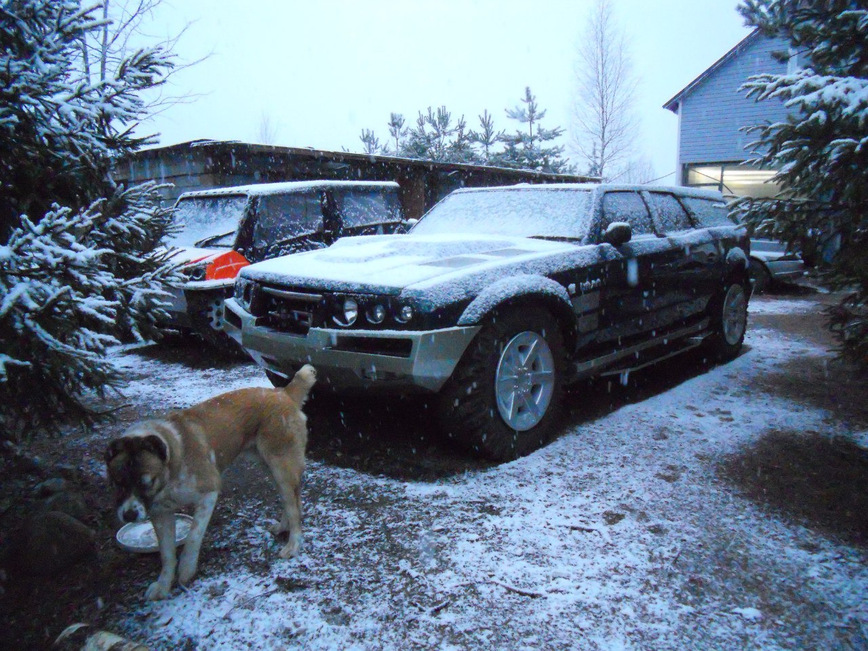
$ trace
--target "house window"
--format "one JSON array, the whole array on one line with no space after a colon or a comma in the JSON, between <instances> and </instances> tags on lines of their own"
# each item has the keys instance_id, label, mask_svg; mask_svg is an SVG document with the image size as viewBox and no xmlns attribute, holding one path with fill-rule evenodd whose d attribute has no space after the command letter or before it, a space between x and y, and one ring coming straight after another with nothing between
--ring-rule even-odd
<instances>
[{"instance_id":1,"label":"house window","mask_svg":"<svg viewBox=\"0 0 868 651\"><path fill-rule=\"evenodd\" d=\"M687 186L718 190L728 196L772 197L778 192L779 186L769 181L775 174L775 170L765 170L737 163L721 163L717 164L687 165L685 177Z\"/></svg>"}]
</instances>

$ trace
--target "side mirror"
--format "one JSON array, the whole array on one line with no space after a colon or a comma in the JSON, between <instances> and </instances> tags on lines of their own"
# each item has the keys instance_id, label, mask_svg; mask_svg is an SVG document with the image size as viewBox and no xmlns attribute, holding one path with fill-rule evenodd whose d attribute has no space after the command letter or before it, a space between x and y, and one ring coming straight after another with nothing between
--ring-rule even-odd
<instances>
[{"instance_id":1,"label":"side mirror","mask_svg":"<svg viewBox=\"0 0 868 651\"><path fill-rule=\"evenodd\" d=\"M630 241L632 237L632 229L629 223L623 222L612 222L607 228L603 236L603 242L610 244L613 246L618 247Z\"/></svg>"},{"instance_id":2,"label":"side mirror","mask_svg":"<svg viewBox=\"0 0 868 651\"><path fill-rule=\"evenodd\" d=\"M400 223L397 227L394 232L397 234L406 234L418 223L419 219L415 218L409 218L405 219L402 219Z\"/></svg>"}]
</instances>

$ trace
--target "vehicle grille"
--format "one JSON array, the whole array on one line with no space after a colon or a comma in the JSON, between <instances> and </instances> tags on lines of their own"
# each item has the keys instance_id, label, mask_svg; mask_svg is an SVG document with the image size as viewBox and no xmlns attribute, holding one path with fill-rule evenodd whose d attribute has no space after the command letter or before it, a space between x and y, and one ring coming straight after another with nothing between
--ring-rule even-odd
<instances>
[{"instance_id":1,"label":"vehicle grille","mask_svg":"<svg viewBox=\"0 0 868 651\"><path fill-rule=\"evenodd\" d=\"M291 291L263 285L257 288L255 299L251 303L251 312L257 317L257 324L283 332L305 335L313 324L315 310L322 301L323 297L319 294Z\"/></svg>"},{"instance_id":2,"label":"vehicle grille","mask_svg":"<svg viewBox=\"0 0 868 651\"><path fill-rule=\"evenodd\" d=\"M338 336L334 349L342 351L372 354L392 357L409 358L412 352L412 341L408 339L352 336Z\"/></svg>"}]
</instances>

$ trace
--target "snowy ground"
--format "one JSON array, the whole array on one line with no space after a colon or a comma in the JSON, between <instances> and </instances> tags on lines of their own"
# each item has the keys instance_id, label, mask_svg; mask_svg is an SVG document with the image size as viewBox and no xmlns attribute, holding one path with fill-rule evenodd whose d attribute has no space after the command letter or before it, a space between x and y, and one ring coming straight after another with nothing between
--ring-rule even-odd
<instances>
[{"instance_id":1,"label":"snowy ground","mask_svg":"<svg viewBox=\"0 0 868 651\"><path fill-rule=\"evenodd\" d=\"M547 448L513 463L473 469L430 482L399 480L315 461L309 464L305 483L305 541L301 555L287 562L277 558L278 544L264 530L278 505L268 499L248 498L230 503L238 510L214 525L202 555L222 560L206 563L187 593L176 589L170 601L133 604L114 628L154 648L251 649L570 648L599 649L868 648L868 566L864 549L850 547L779 516L744 497L716 471L721 461L770 431L807 431L866 439L826 411L750 388L753 379L780 370L795 359L830 357L828 350L806 339L788 338L759 324L749 330L745 355L726 365L697 373L665 392L571 426ZM161 409L184 406L222 390L266 383L255 368L247 366L228 384L224 373L140 358L132 349L120 358L135 377L126 393L128 401ZM798 315L817 306L803 300L765 299L752 303L752 314Z\"/></svg>"}]
</instances>

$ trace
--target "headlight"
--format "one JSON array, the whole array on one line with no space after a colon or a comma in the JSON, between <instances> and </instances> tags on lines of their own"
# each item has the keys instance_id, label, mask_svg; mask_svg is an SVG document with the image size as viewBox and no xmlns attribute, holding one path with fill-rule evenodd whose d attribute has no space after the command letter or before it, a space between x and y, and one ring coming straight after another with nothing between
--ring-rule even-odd
<instances>
[{"instance_id":1,"label":"headlight","mask_svg":"<svg viewBox=\"0 0 868 651\"><path fill-rule=\"evenodd\" d=\"M251 283L239 277L236 280L234 287L234 298L240 302L243 302L244 291L246 287Z\"/></svg>"},{"instance_id":2,"label":"headlight","mask_svg":"<svg viewBox=\"0 0 868 651\"><path fill-rule=\"evenodd\" d=\"M236 281L234 287L234 297L244 309L249 311L251 306L255 282L244 279L239 277Z\"/></svg>"},{"instance_id":3,"label":"headlight","mask_svg":"<svg viewBox=\"0 0 868 651\"><path fill-rule=\"evenodd\" d=\"M405 305L400 308L395 318L395 319L401 323L405 323L409 322L412 318L414 314L413 308L409 305Z\"/></svg>"},{"instance_id":4,"label":"headlight","mask_svg":"<svg viewBox=\"0 0 868 651\"><path fill-rule=\"evenodd\" d=\"M197 262L182 266L179 271L191 281L202 281L206 279L206 270L207 264Z\"/></svg>"},{"instance_id":5,"label":"headlight","mask_svg":"<svg viewBox=\"0 0 868 651\"><path fill-rule=\"evenodd\" d=\"M386 310L384 306L380 304L376 304L368 309L366 315L368 321L373 324L379 324L383 322L385 318L386 314Z\"/></svg>"},{"instance_id":6,"label":"headlight","mask_svg":"<svg viewBox=\"0 0 868 651\"><path fill-rule=\"evenodd\" d=\"M356 300L351 298L346 298L343 303L342 309L342 313L338 316L333 317L334 321L339 325L346 327L353 325L357 319L358 315L358 304Z\"/></svg>"}]
</instances>

